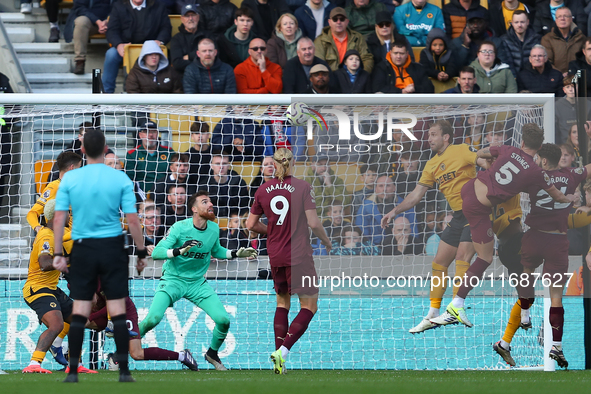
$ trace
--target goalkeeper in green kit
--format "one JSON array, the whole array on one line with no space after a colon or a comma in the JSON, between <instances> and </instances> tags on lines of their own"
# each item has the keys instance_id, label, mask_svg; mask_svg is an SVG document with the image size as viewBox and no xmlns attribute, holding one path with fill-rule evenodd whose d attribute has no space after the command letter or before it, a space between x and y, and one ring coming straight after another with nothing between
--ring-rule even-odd
<instances>
[{"instance_id":1,"label":"goalkeeper in green kit","mask_svg":"<svg viewBox=\"0 0 591 394\"><path fill-rule=\"evenodd\" d=\"M220 246L219 239L219 226L214 222L215 218L212 203L206 191L199 191L190 198L188 204L192 212L192 217L175 223L150 254L154 260L166 260L163 266L163 272L147 316L139 325L141 337L160 323L167 308L172 306L178 299L185 298L203 310L215 323L211 344L205 356L205 360L212 364L216 370L224 371L228 369L222 364L217 352L227 336L230 324L229 316L217 295L204 278L210 263L211 257L222 259L256 257L258 252L252 248L241 248L236 251L232 251Z\"/></svg>"}]
</instances>

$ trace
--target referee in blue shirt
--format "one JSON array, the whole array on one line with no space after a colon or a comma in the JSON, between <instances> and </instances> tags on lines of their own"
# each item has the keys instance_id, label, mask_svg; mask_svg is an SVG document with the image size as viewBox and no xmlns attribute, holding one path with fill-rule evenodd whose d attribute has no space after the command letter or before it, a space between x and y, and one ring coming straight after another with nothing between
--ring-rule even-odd
<instances>
[{"instance_id":1,"label":"referee in blue shirt","mask_svg":"<svg viewBox=\"0 0 591 394\"><path fill-rule=\"evenodd\" d=\"M107 300L107 308L113 322L116 347L116 360L119 364L120 382L134 382L128 367L128 358L129 336L126 321L126 308L125 299L128 295L128 255L124 247L124 240L120 218L120 209L125 213L131 234L137 246L138 261L137 268L140 273L145 266L146 251L135 205L136 201L132 182L124 172L116 170L104 164L105 136L99 129L91 129L86 132L82 148L87 158L87 166L69 172L63 177L57 193L54 221L55 250L62 250L63 234L67 213L71 206L73 221L72 237L74 244L70 257L70 268L65 256L60 253L54 253L53 267L62 272L69 272L70 295L74 300L72 319L69 334L70 370L65 382L78 382L78 367L86 322L91 310L93 296L97 288L99 279Z\"/></svg>"}]
</instances>

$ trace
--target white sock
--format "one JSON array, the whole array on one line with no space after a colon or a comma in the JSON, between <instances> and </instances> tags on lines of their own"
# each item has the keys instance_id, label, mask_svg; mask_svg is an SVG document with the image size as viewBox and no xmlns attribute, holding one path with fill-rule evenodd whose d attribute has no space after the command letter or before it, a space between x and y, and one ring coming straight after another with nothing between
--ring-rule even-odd
<instances>
[{"instance_id":1,"label":"white sock","mask_svg":"<svg viewBox=\"0 0 591 394\"><path fill-rule=\"evenodd\" d=\"M59 336L57 337L56 337L52 344L52 346L57 347L61 347L63 342L63 338L60 338Z\"/></svg>"},{"instance_id":2,"label":"white sock","mask_svg":"<svg viewBox=\"0 0 591 394\"><path fill-rule=\"evenodd\" d=\"M553 341L552 344L552 346L556 347L557 350L561 351L562 349L562 342L560 341Z\"/></svg>"},{"instance_id":3,"label":"white sock","mask_svg":"<svg viewBox=\"0 0 591 394\"><path fill-rule=\"evenodd\" d=\"M29 364L29 366L33 365L37 365L39 366L42 364L34 360L31 360Z\"/></svg>"},{"instance_id":4,"label":"white sock","mask_svg":"<svg viewBox=\"0 0 591 394\"><path fill-rule=\"evenodd\" d=\"M506 350L510 350L510 344L507 342L501 339L500 344L502 348Z\"/></svg>"},{"instance_id":5,"label":"white sock","mask_svg":"<svg viewBox=\"0 0 591 394\"><path fill-rule=\"evenodd\" d=\"M50 23L50 28L54 28L54 27L59 29L59 27L57 23L51 22Z\"/></svg>"},{"instance_id":6,"label":"white sock","mask_svg":"<svg viewBox=\"0 0 591 394\"><path fill-rule=\"evenodd\" d=\"M430 307L429 311L426 317L426 319L429 319L437 317L440 315L440 309L438 308Z\"/></svg>"},{"instance_id":7,"label":"white sock","mask_svg":"<svg viewBox=\"0 0 591 394\"><path fill-rule=\"evenodd\" d=\"M454 297L452 301L452 305L456 308L460 308L464 307L464 303L465 299L457 296L455 297Z\"/></svg>"},{"instance_id":8,"label":"white sock","mask_svg":"<svg viewBox=\"0 0 591 394\"><path fill-rule=\"evenodd\" d=\"M185 352L178 352L178 361L183 362L185 359Z\"/></svg>"},{"instance_id":9,"label":"white sock","mask_svg":"<svg viewBox=\"0 0 591 394\"><path fill-rule=\"evenodd\" d=\"M286 359L288 354L289 354L289 349L288 349L284 346L282 345L279 350L281 350L282 356L282 357L284 360Z\"/></svg>"},{"instance_id":10,"label":"white sock","mask_svg":"<svg viewBox=\"0 0 591 394\"><path fill-rule=\"evenodd\" d=\"M524 323L529 323L530 321L530 309L522 309L521 312L521 322Z\"/></svg>"}]
</instances>

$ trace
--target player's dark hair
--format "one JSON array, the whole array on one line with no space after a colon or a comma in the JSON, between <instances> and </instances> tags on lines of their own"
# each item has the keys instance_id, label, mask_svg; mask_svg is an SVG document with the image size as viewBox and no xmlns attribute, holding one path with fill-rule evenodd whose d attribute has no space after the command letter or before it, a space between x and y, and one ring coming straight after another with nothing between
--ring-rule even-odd
<instances>
[{"instance_id":1,"label":"player's dark hair","mask_svg":"<svg viewBox=\"0 0 591 394\"><path fill-rule=\"evenodd\" d=\"M87 129L92 128L94 127L93 123L89 121L86 121L79 124L78 129L79 134L83 134Z\"/></svg>"},{"instance_id":2,"label":"player's dark hair","mask_svg":"<svg viewBox=\"0 0 591 394\"><path fill-rule=\"evenodd\" d=\"M170 194L172 190L172 189L177 188L181 188L185 189L185 193L187 189L185 185L179 184L171 184L167 189L167 194Z\"/></svg>"},{"instance_id":3,"label":"player's dark hair","mask_svg":"<svg viewBox=\"0 0 591 394\"><path fill-rule=\"evenodd\" d=\"M359 168L360 176L368 172L366 171L371 171L377 174L379 172L379 168L378 164L374 163L372 164L363 164L359 166Z\"/></svg>"},{"instance_id":4,"label":"player's dark hair","mask_svg":"<svg viewBox=\"0 0 591 394\"><path fill-rule=\"evenodd\" d=\"M81 163L82 159L77 153L70 151L66 151L59 154L56 160L57 166L59 171L66 171L71 165Z\"/></svg>"},{"instance_id":5,"label":"player's dark hair","mask_svg":"<svg viewBox=\"0 0 591 394\"><path fill-rule=\"evenodd\" d=\"M171 163L180 161L181 162L188 163L190 158L188 153L178 153L178 152L171 155L169 160L170 162Z\"/></svg>"},{"instance_id":6,"label":"player's dark hair","mask_svg":"<svg viewBox=\"0 0 591 394\"><path fill-rule=\"evenodd\" d=\"M522 140L525 146L525 147L536 150L540 149L544 140L544 133L542 129L538 125L534 123L528 123L522 126Z\"/></svg>"},{"instance_id":7,"label":"player's dark hair","mask_svg":"<svg viewBox=\"0 0 591 394\"><path fill-rule=\"evenodd\" d=\"M208 191L204 190L199 190L189 198L188 205L189 208L192 208L194 205L197 199L202 196L206 196L209 197L209 195Z\"/></svg>"},{"instance_id":8,"label":"player's dark hair","mask_svg":"<svg viewBox=\"0 0 591 394\"><path fill-rule=\"evenodd\" d=\"M548 160L549 164L553 167L557 167L562 155L562 151L558 145L550 143L544 143L540 148L537 153L540 158L544 158Z\"/></svg>"},{"instance_id":9,"label":"player's dark hair","mask_svg":"<svg viewBox=\"0 0 591 394\"><path fill-rule=\"evenodd\" d=\"M94 128L86 130L83 143L86 155L90 158L95 159L100 158L104 154L105 144L105 137L103 133L100 129Z\"/></svg>"},{"instance_id":10,"label":"player's dark hair","mask_svg":"<svg viewBox=\"0 0 591 394\"><path fill-rule=\"evenodd\" d=\"M461 75L463 73L471 73L474 78L476 77L474 68L473 68L469 66L465 66L459 71L459 75Z\"/></svg>"},{"instance_id":11,"label":"player's dark hair","mask_svg":"<svg viewBox=\"0 0 591 394\"><path fill-rule=\"evenodd\" d=\"M237 8L234 14L234 18L235 20L242 16L244 16L254 20L254 16L253 12L250 8L246 7Z\"/></svg>"},{"instance_id":12,"label":"player's dark hair","mask_svg":"<svg viewBox=\"0 0 591 394\"><path fill-rule=\"evenodd\" d=\"M442 137L447 134L449 137L448 142L449 144L453 144L454 136L454 131L452 126L449 121L441 119L436 121L431 125L431 127L436 126L438 126L442 132Z\"/></svg>"},{"instance_id":13,"label":"player's dark hair","mask_svg":"<svg viewBox=\"0 0 591 394\"><path fill-rule=\"evenodd\" d=\"M392 50L392 48L404 48L408 53L408 48L406 46L405 42L401 41L397 41L392 44L391 43L392 47L390 50Z\"/></svg>"},{"instance_id":14,"label":"player's dark hair","mask_svg":"<svg viewBox=\"0 0 591 394\"><path fill-rule=\"evenodd\" d=\"M206 122L200 121L196 121L191 125L190 130L191 133L208 133L210 132L210 128L208 123Z\"/></svg>"},{"instance_id":15,"label":"player's dark hair","mask_svg":"<svg viewBox=\"0 0 591 394\"><path fill-rule=\"evenodd\" d=\"M513 12L512 17L516 15L523 15L521 14L530 15L524 10L517 10Z\"/></svg>"}]
</instances>

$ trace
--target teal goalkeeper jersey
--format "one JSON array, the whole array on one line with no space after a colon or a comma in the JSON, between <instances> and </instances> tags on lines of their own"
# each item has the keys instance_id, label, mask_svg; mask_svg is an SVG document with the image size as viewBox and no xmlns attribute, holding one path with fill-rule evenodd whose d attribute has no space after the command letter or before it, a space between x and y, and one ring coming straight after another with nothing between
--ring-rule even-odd
<instances>
[{"instance_id":1,"label":"teal goalkeeper jersey","mask_svg":"<svg viewBox=\"0 0 591 394\"><path fill-rule=\"evenodd\" d=\"M226 259L228 250L220 245L219 240L219 226L214 222L208 220L206 228L202 230L194 227L192 217L184 220L176 222L169 230L165 237L156 246L152 253L152 258L156 260L167 260L163 266L163 275L172 275L189 280L196 280L203 279L209 267L212 256L219 259ZM180 247L188 240L196 240L200 242L192 248L186 253L172 258L167 258L167 250Z\"/></svg>"}]
</instances>

